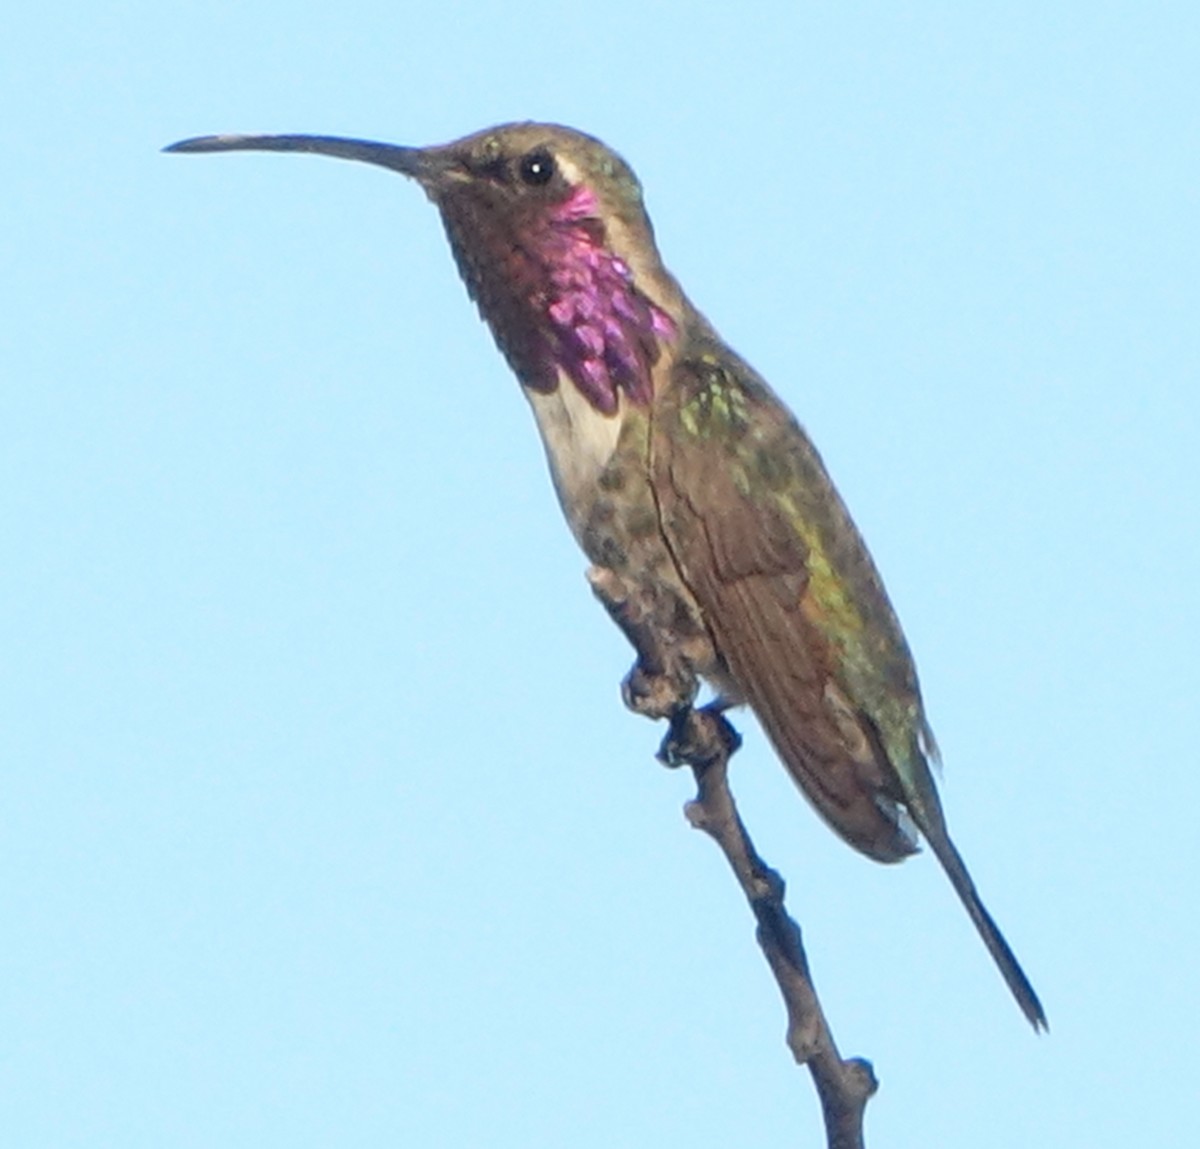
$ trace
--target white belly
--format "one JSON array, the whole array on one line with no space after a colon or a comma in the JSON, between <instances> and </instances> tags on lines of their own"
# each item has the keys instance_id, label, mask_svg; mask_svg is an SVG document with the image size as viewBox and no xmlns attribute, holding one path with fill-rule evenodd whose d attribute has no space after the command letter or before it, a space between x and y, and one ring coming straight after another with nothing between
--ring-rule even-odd
<instances>
[{"instance_id":1,"label":"white belly","mask_svg":"<svg viewBox=\"0 0 1200 1149\"><path fill-rule=\"evenodd\" d=\"M622 424L622 411L608 416L595 410L570 379L560 376L558 387L550 394L524 389L534 413L546 452L556 490L568 522L577 540L582 542L582 530L598 492L598 480L616 448Z\"/></svg>"}]
</instances>

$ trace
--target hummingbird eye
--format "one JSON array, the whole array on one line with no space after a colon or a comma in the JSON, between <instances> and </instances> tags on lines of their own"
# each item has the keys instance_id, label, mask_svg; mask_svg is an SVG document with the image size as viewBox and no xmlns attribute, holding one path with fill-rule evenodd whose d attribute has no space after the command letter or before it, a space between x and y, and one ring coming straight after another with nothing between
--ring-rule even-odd
<instances>
[{"instance_id":1,"label":"hummingbird eye","mask_svg":"<svg viewBox=\"0 0 1200 1149\"><path fill-rule=\"evenodd\" d=\"M524 183L531 186L543 186L550 182L556 173L556 166L553 155L545 148L539 148L528 153L522 157L519 167L519 174Z\"/></svg>"}]
</instances>

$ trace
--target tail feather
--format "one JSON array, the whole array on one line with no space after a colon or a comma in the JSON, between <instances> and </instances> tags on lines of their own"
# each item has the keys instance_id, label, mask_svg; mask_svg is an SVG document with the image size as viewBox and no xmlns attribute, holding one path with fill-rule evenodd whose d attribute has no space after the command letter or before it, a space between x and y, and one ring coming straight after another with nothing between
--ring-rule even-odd
<instances>
[{"instance_id":1,"label":"tail feather","mask_svg":"<svg viewBox=\"0 0 1200 1149\"><path fill-rule=\"evenodd\" d=\"M1037 994L999 928L983 904L963 860L947 834L943 832L926 835L933 852L938 858L982 939L1023 1013L1035 1030L1048 1031L1047 1018Z\"/></svg>"}]
</instances>

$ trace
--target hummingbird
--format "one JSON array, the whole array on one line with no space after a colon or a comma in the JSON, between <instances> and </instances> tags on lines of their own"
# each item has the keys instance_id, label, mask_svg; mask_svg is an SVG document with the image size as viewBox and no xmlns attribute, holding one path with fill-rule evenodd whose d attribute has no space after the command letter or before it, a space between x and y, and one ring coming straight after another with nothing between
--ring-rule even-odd
<instances>
[{"instance_id":1,"label":"hummingbird","mask_svg":"<svg viewBox=\"0 0 1200 1149\"><path fill-rule=\"evenodd\" d=\"M922 836L938 859L1020 1008L1035 1030L1048 1026L1039 998L988 910L948 832L930 763L938 759L910 650L875 564L812 442L790 411L764 380L723 341L663 264L638 178L622 157L595 138L564 126L528 122L496 126L441 146L415 147L320 135L214 135L175 142L166 152L205 153L248 150L311 153L379 165L414 180L440 212L458 270L533 410L562 512L588 560L591 588L634 646L637 659L622 688L627 707L648 717L669 719L692 706L702 681L715 690L718 706L749 705L792 778L826 822L851 846L878 862L895 863L916 852Z\"/></svg>"}]
</instances>

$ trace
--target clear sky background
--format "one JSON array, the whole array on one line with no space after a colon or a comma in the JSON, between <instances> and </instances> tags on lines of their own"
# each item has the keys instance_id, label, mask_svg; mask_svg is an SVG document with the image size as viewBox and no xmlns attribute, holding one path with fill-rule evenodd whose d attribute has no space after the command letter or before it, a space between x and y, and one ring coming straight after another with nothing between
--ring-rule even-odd
<instances>
[{"instance_id":1,"label":"clear sky background","mask_svg":"<svg viewBox=\"0 0 1200 1149\"><path fill-rule=\"evenodd\" d=\"M912 643L946 764L943 791L954 836L1048 1007L1051 1035L1029 1032L930 856L885 869L852 854L810 812L751 724L732 781L763 854L784 873L843 1050L872 1058L883 1085L867 1116L872 1146L1114 1146L1190 1144L1200 1063L1198 759L1200 8L1184 3L841 4L484 3L46 3L13 6L0 45L0 533L0 1143L17 1148L812 1146L820 1122L808 1078L789 1063L778 996L754 943L749 914L714 845L683 822L691 781L652 762L661 731L623 711L616 691L631 653L592 598L554 500L529 411L457 280L436 216L417 188L382 170L304 157L159 155L173 139L218 131L316 131L431 144L510 118L558 119L606 138L641 174L665 258L699 306L790 402L819 445L877 558Z\"/></svg>"}]
</instances>

